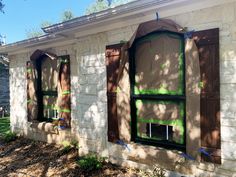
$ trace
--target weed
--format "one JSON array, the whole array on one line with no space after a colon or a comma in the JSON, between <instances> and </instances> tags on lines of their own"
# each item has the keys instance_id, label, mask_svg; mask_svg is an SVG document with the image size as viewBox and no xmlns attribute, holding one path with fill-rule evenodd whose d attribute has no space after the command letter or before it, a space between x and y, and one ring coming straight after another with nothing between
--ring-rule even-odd
<instances>
[{"instance_id":1,"label":"weed","mask_svg":"<svg viewBox=\"0 0 236 177\"><path fill-rule=\"evenodd\" d=\"M154 167L153 171L152 171L154 176L159 177L164 177L166 173L166 170L157 165L154 165Z\"/></svg>"},{"instance_id":2,"label":"weed","mask_svg":"<svg viewBox=\"0 0 236 177\"><path fill-rule=\"evenodd\" d=\"M62 144L63 148L61 151L62 154L66 154L70 152L72 148L72 147L69 141L64 141L60 144Z\"/></svg>"},{"instance_id":3,"label":"weed","mask_svg":"<svg viewBox=\"0 0 236 177\"><path fill-rule=\"evenodd\" d=\"M153 168L153 170L138 170L139 175L145 177L165 177L166 171L166 170L157 165L154 165Z\"/></svg>"},{"instance_id":4,"label":"weed","mask_svg":"<svg viewBox=\"0 0 236 177\"><path fill-rule=\"evenodd\" d=\"M77 151L79 147L78 142L79 141L73 140L70 142L68 141L64 141L60 144L62 144L63 148L61 152L63 154L67 154L68 153L73 149L77 149Z\"/></svg>"},{"instance_id":5,"label":"weed","mask_svg":"<svg viewBox=\"0 0 236 177\"><path fill-rule=\"evenodd\" d=\"M16 140L17 136L16 133L12 132L8 131L10 132L6 132L8 133L4 134L3 139L5 142L10 142Z\"/></svg>"},{"instance_id":6,"label":"weed","mask_svg":"<svg viewBox=\"0 0 236 177\"><path fill-rule=\"evenodd\" d=\"M78 149L79 149L79 144L77 140L71 140L70 144L73 148Z\"/></svg>"},{"instance_id":7,"label":"weed","mask_svg":"<svg viewBox=\"0 0 236 177\"><path fill-rule=\"evenodd\" d=\"M77 162L82 170L87 171L99 170L100 169L103 167L103 164L105 160L104 158L96 156L95 154L91 154L87 155L78 160Z\"/></svg>"}]
</instances>

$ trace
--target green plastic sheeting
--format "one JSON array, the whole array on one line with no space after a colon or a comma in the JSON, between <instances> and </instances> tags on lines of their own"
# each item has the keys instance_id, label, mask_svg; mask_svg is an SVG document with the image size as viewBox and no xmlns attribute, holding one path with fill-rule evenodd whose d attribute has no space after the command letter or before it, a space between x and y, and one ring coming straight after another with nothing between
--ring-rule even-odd
<instances>
[{"instance_id":1,"label":"green plastic sheeting","mask_svg":"<svg viewBox=\"0 0 236 177\"><path fill-rule=\"evenodd\" d=\"M139 132L139 123L150 123L164 125L173 126L177 126L179 129L181 137L180 141L176 143L184 144L184 136L185 132L184 123L184 102L170 101L149 100L137 100L136 103L136 107L143 103L163 104L177 104L179 108L180 114L180 115L179 119L171 120L159 120L155 118L146 119L141 117L138 117L139 113L139 111L137 108L137 132L138 136L140 136L143 138L153 139L158 140L162 140L162 139L154 137L155 138L151 138L145 135L144 137L143 134L144 133Z\"/></svg>"},{"instance_id":2,"label":"green plastic sheeting","mask_svg":"<svg viewBox=\"0 0 236 177\"><path fill-rule=\"evenodd\" d=\"M62 95L66 95L72 93L68 90L66 91L62 91Z\"/></svg>"},{"instance_id":3,"label":"green plastic sheeting","mask_svg":"<svg viewBox=\"0 0 236 177\"><path fill-rule=\"evenodd\" d=\"M49 106L51 105L44 105L44 109L58 110L56 111L61 112L69 113L72 111L69 109L62 109L56 106L51 106L53 105Z\"/></svg>"}]
</instances>

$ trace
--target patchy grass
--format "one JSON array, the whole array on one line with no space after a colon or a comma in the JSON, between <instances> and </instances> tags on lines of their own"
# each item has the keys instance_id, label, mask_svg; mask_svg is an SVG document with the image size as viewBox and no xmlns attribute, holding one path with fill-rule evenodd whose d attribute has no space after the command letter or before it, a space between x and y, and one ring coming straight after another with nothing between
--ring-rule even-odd
<instances>
[{"instance_id":1,"label":"patchy grass","mask_svg":"<svg viewBox=\"0 0 236 177\"><path fill-rule=\"evenodd\" d=\"M8 117L4 118L0 118L0 136L3 136L10 132L10 118Z\"/></svg>"}]
</instances>

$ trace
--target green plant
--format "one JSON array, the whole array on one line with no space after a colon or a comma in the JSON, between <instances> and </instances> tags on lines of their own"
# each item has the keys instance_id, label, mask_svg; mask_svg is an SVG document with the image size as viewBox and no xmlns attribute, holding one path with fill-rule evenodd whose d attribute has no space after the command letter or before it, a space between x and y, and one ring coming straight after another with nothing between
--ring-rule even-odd
<instances>
[{"instance_id":1,"label":"green plant","mask_svg":"<svg viewBox=\"0 0 236 177\"><path fill-rule=\"evenodd\" d=\"M72 148L71 146L65 146L64 148L63 146L62 153L62 154L66 154L70 152Z\"/></svg>"},{"instance_id":2,"label":"green plant","mask_svg":"<svg viewBox=\"0 0 236 177\"><path fill-rule=\"evenodd\" d=\"M152 172L153 176L158 177L164 177L166 173L166 170L157 165L154 165L154 168Z\"/></svg>"},{"instance_id":3,"label":"green plant","mask_svg":"<svg viewBox=\"0 0 236 177\"><path fill-rule=\"evenodd\" d=\"M72 147L69 141L64 141L60 144L62 144L63 148L61 151L62 154L66 154L69 153L72 148Z\"/></svg>"},{"instance_id":4,"label":"green plant","mask_svg":"<svg viewBox=\"0 0 236 177\"><path fill-rule=\"evenodd\" d=\"M73 148L78 149L79 149L79 145L78 141L73 139L74 140L71 140L70 144Z\"/></svg>"},{"instance_id":5,"label":"green plant","mask_svg":"<svg viewBox=\"0 0 236 177\"><path fill-rule=\"evenodd\" d=\"M82 170L87 171L98 170L102 168L103 166L103 164L105 160L104 158L96 156L95 154L91 154L87 155L78 160L77 162Z\"/></svg>"},{"instance_id":6,"label":"green plant","mask_svg":"<svg viewBox=\"0 0 236 177\"><path fill-rule=\"evenodd\" d=\"M143 170L139 169L138 172L139 175L143 177L165 177L166 171L166 170L162 168L158 165L154 165L152 170Z\"/></svg>"},{"instance_id":7,"label":"green plant","mask_svg":"<svg viewBox=\"0 0 236 177\"><path fill-rule=\"evenodd\" d=\"M16 133L12 132L8 131L10 132L8 132L5 134L4 134L3 138L5 142L10 142L16 140L17 136Z\"/></svg>"},{"instance_id":8,"label":"green plant","mask_svg":"<svg viewBox=\"0 0 236 177\"><path fill-rule=\"evenodd\" d=\"M62 151L60 152L63 154L67 154L68 153L73 149L77 149L78 151L79 145L77 140L71 140L73 141L68 142L70 141L64 141L61 143L63 147Z\"/></svg>"}]
</instances>

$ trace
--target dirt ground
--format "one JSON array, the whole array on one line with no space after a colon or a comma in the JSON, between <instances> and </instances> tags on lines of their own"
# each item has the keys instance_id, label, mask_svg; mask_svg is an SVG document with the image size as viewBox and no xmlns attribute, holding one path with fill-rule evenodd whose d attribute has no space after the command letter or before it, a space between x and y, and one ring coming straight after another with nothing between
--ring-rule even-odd
<instances>
[{"instance_id":1,"label":"dirt ground","mask_svg":"<svg viewBox=\"0 0 236 177\"><path fill-rule=\"evenodd\" d=\"M28 177L49 176L64 177L68 177L77 176L75 177L84 176L97 176L101 177L106 176L132 177L139 176L134 170L123 168L113 165L109 163L105 163L102 169L97 171L87 172L80 169L76 162L78 158L78 152L76 149L72 149L67 153L63 153L63 147L56 145L43 143L43 142L34 141L22 138L18 138L18 139L14 141L9 143L4 143L0 138L0 176L7 177L22 177L20 176Z\"/></svg>"}]
</instances>

